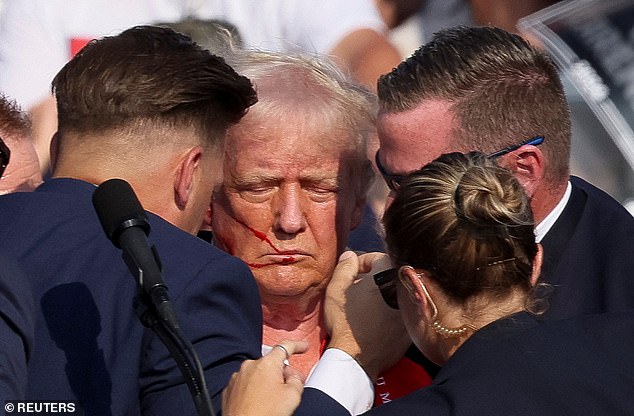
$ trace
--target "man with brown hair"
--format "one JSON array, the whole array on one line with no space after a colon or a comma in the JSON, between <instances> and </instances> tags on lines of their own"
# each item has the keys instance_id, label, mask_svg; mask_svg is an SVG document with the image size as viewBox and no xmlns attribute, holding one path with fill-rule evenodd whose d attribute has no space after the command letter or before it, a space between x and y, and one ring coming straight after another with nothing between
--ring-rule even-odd
<instances>
[{"instance_id":1,"label":"man with brown hair","mask_svg":"<svg viewBox=\"0 0 634 416\"><path fill-rule=\"evenodd\" d=\"M551 284L553 291L545 317L558 318L610 311L623 311L634 307L634 218L612 198L582 179L569 175L569 160L571 141L571 124L568 106L556 68L548 56L517 35L493 27L458 27L442 31L391 72L381 77L378 86L380 107L378 129L381 146L376 156L376 161L391 187L397 186L400 177L423 166L441 154L454 151L466 152L475 150L490 154L506 148L498 154L500 163L512 170L530 197L536 223L536 240L544 246L544 264L540 281ZM543 143L539 144L537 137L543 137Z\"/></svg>"},{"instance_id":2,"label":"man with brown hair","mask_svg":"<svg viewBox=\"0 0 634 416\"><path fill-rule=\"evenodd\" d=\"M218 395L245 358L260 356L261 318L257 288L246 265L191 235L199 229L214 185L219 178L226 128L239 120L257 99L250 81L239 75L221 59L200 48L187 37L165 28L142 26L91 43L59 72L52 83L58 104L59 126L53 149L53 176L34 192L9 194L0 198L0 247L18 260L29 278L37 305L34 348L29 364L27 399L52 401L71 400L87 414L195 414L193 401L176 364L161 341L139 323L132 303L138 289L119 252L107 239L90 202L95 186L110 178L122 178L131 184L148 213L152 230L148 238L161 255L163 274L184 334L192 342L205 372L209 394L218 407Z\"/></svg>"}]
</instances>

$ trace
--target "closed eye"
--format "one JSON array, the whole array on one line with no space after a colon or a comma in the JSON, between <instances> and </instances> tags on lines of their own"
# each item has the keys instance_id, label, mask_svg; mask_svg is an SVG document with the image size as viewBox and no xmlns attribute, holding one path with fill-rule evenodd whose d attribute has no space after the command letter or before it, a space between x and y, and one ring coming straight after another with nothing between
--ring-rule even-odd
<instances>
[{"instance_id":1,"label":"closed eye","mask_svg":"<svg viewBox=\"0 0 634 416\"><path fill-rule=\"evenodd\" d=\"M251 184L238 184L233 187L236 192L240 195L240 197L250 202L263 202L271 198L274 194L278 188L278 185L274 183L253 183Z\"/></svg>"},{"instance_id":2,"label":"closed eye","mask_svg":"<svg viewBox=\"0 0 634 416\"><path fill-rule=\"evenodd\" d=\"M313 201L320 202L325 202L335 198L339 192L339 186L332 184L306 184L301 187L309 196Z\"/></svg>"}]
</instances>

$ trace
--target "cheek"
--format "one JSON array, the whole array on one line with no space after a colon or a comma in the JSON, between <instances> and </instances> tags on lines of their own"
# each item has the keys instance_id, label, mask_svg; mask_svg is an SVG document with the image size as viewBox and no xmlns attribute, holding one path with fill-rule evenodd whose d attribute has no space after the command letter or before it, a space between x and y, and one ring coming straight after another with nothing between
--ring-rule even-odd
<instances>
[{"instance_id":1,"label":"cheek","mask_svg":"<svg viewBox=\"0 0 634 416\"><path fill-rule=\"evenodd\" d=\"M331 261L336 263L336 258L345 248L350 230L352 218L350 210L344 207L340 204L333 203L331 206L313 207L307 217L310 230L309 230L320 249L321 254L327 254Z\"/></svg>"},{"instance_id":2,"label":"cheek","mask_svg":"<svg viewBox=\"0 0 634 416\"><path fill-rule=\"evenodd\" d=\"M212 204L213 208L212 232L214 244L215 245L228 253L232 255L236 255L235 249L236 245L236 235L238 231L233 223L232 218L227 215L226 211L222 210Z\"/></svg>"},{"instance_id":3,"label":"cheek","mask_svg":"<svg viewBox=\"0 0 634 416\"><path fill-rule=\"evenodd\" d=\"M335 216L335 226L337 235L342 242L343 240L344 246L347 241L349 233L361 223L363 219L363 213L364 205L352 195L350 195L345 198L338 200L336 210L331 215Z\"/></svg>"},{"instance_id":4,"label":"cheek","mask_svg":"<svg viewBox=\"0 0 634 416\"><path fill-rule=\"evenodd\" d=\"M264 223L266 218L265 212L243 202L237 201L231 196L227 196L222 192L216 192L212 201L212 209L213 213L212 222L212 230L215 244L230 254L237 256L247 261L261 244L264 234L268 228Z\"/></svg>"}]
</instances>

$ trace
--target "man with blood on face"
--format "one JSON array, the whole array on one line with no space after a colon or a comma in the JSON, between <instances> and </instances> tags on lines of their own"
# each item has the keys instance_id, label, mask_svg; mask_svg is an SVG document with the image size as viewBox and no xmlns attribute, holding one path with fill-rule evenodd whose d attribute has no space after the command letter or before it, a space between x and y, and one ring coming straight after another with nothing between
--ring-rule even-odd
<instances>
[{"instance_id":1,"label":"man with blood on face","mask_svg":"<svg viewBox=\"0 0 634 416\"><path fill-rule=\"evenodd\" d=\"M261 293L264 323L263 334L264 350L287 339L308 341L309 348L306 353L291 357L291 364L306 375L318 360L325 345L327 335L323 325L321 305L324 293L340 254L345 250L349 232L361 222L366 191L372 176L371 166L367 159L365 145L367 136L374 133L375 96L345 79L329 62L316 57L285 55L262 52L246 52L236 57L232 64L238 71L252 80L258 92L258 102L238 125L228 131L225 153L223 185L215 189L210 212L214 243L247 263L255 276Z\"/></svg>"}]
</instances>

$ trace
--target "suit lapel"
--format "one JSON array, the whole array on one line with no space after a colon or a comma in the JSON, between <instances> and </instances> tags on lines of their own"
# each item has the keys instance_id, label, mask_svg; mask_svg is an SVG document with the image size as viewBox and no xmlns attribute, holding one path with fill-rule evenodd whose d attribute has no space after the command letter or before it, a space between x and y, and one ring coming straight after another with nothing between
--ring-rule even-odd
<instances>
[{"instance_id":1,"label":"suit lapel","mask_svg":"<svg viewBox=\"0 0 634 416\"><path fill-rule=\"evenodd\" d=\"M566 248L576 229L584 210L587 198L586 192L576 187L573 182L571 196L562 213L553 226L544 237L541 242L544 250L544 256L540 280L541 282L557 284L552 280L553 274Z\"/></svg>"}]
</instances>

